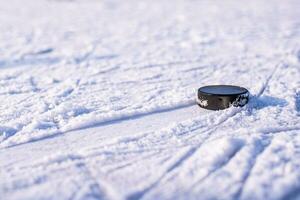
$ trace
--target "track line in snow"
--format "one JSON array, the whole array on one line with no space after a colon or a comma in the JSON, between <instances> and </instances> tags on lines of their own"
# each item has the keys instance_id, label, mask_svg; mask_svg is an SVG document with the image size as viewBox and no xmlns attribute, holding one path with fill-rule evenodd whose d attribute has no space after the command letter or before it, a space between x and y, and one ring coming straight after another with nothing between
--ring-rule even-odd
<instances>
[{"instance_id":1,"label":"track line in snow","mask_svg":"<svg viewBox=\"0 0 300 200\"><path fill-rule=\"evenodd\" d=\"M265 134L272 134L282 132L286 132L300 130L300 126L288 126L286 127L272 127L260 128L256 130L259 132Z\"/></svg>"},{"instance_id":2,"label":"track line in snow","mask_svg":"<svg viewBox=\"0 0 300 200\"><path fill-rule=\"evenodd\" d=\"M247 183L248 179L251 175L252 171L257 163L257 161L259 158L271 144L273 139L272 137L271 137L269 142L265 145L261 144L263 145L262 148L257 148L258 152L253 156L256 156L252 159L252 163L249 168L247 173L245 174L240 187L235 196L235 199L241 199L241 196L242 198L244 188ZM263 141L266 142L266 140Z\"/></svg>"},{"instance_id":3,"label":"track line in snow","mask_svg":"<svg viewBox=\"0 0 300 200\"><path fill-rule=\"evenodd\" d=\"M103 177L101 181L93 175L93 173L87 163L83 160L79 163L74 164L85 174L85 178L87 178L87 181L82 184L84 185L80 185L78 190L76 190L72 196L71 195L70 199L84 199L89 197L90 196L94 197L97 199L112 199L116 200L118 199L122 199L106 182L104 185L104 181L102 184Z\"/></svg>"},{"instance_id":4,"label":"track line in snow","mask_svg":"<svg viewBox=\"0 0 300 200\"><path fill-rule=\"evenodd\" d=\"M110 174L123 169L131 166L135 164L138 164L150 158L159 154L159 152L155 152L157 153L153 153L149 155L139 157L139 158L131 160L130 161L123 164L118 165L107 171L108 174Z\"/></svg>"},{"instance_id":5,"label":"track line in snow","mask_svg":"<svg viewBox=\"0 0 300 200\"><path fill-rule=\"evenodd\" d=\"M266 89L269 85L269 83L280 66L286 65L282 62L279 62L281 63L275 65L275 66L269 75L266 79L264 83L263 83L261 88L257 94L256 96L258 97L262 96L262 95L265 91Z\"/></svg>"},{"instance_id":6,"label":"track line in snow","mask_svg":"<svg viewBox=\"0 0 300 200\"><path fill-rule=\"evenodd\" d=\"M300 116L300 92L297 92L295 96L295 108L299 116Z\"/></svg>"},{"instance_id":7,"label":"track line in snow","mask_svg":"<svg viewBox=\"0 0 300 200\"><path fill-rule=\"evenodd\" d=\"M217 112L215 116L217 117L216 119L218 120L217 123L215 123L206 127L205 128L203 132L201 130L201 134L205 133L208 136L205 139L205 141L208 140L210 135L224 123L228 120L236 115L241 112L244 108L231 108L228 110L223 112L225 112L223 115L219 116ZM200 135L197 133L194 134L187 138L189 140L194 138ZM193 130L194 131L197 129ZM222 112L224 111L220 111Z\"/></svg>"},{"instance_id":8,"label":"track line in snow","mask_svg":"<svg viewBox=\"0 0 300 200\"><path fill-rule=\"evenodd\" d=\"M168 106L164 108L158 109L154 109L150 111L137 111L133 114L126 114L112 117L107 119L101 120L100 120L97 122L87 123L87 125L83 125L78 128L64 128L63 132L66 133L68 132L81 130L98 127L100 126L104 126L129 120L136 120L143 117L150 115L168 112L171 112L175 110L186 108L196 105L196 104L195 100L190 100L185 102L184 102L174 106Z\"/></svg>"},{"instance_id":9,"label":"track line in snow","mask_svg":"<svg viewBox=\"0 0 300 200\"><path fill-rule=\"evenodd\" d=\"M141 67L138 68L140 69L146 68L161 67L168 67L180 65L193 64L201 62L201 59L198 59L194 60L184 60L171 62L165 63L155 63L141 66Z\"/></svg>"},{"instance_id":10,"label":"track line in snow","mask_svg":"<svg viewBox=\"0 0 300 200\"><path fill-rule=\"evenodd\" d=\"M157 185L158 185L163 178L170 172L179 167L182 163L193 155L197 149L198 148L192 147L188 147L188 148L183 151L184 152L179 152L177 156L175 158L171 158L168 162L169 164L163 168L166 168L164 169L163 169L159 176L156 180L146 187L139 191L137 191L129 195L126 199L129 200L137 200L143 198L144 194L145 195Z\"/></svg>"},{"instance_id":11,"label":"track line in snow","mask_svg":"<svg viewBox=\"0 0 300 200\"><path fill-rule=\"evenodd\" d=\"M227 165L238 153L244 146L244 141L241 141L233 150L226 155L226 158L225 158L214 168L209 171L208 174L201 178L194 184L193 183L192 188L196 187L196 185L201 184L204 180L208 178Z\"/></svg>"}]
</instances>

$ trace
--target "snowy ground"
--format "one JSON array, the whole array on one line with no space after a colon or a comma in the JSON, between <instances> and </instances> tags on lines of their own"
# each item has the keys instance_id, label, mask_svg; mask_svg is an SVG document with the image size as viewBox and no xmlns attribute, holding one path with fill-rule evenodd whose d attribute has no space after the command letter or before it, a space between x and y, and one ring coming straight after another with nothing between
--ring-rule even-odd
<instances>
[{"instance_id":1,"label":"snowy ground","mask_svg":"<svg viewBox=\"0 0 300 200\"><path fill-rule=\"evenodd\" d=\"M300 0L258 0L254 1L180 0L173 1L161 0L118 1L114 0L0 0L0 199L125 199L129 200L146 199L278 199L293 200L300 199ZM244 86L250 90L252 96L248 106L213 112L201 109L195 105L196 88L208 84L231 84Z\"/></svg>"}]
</instances>

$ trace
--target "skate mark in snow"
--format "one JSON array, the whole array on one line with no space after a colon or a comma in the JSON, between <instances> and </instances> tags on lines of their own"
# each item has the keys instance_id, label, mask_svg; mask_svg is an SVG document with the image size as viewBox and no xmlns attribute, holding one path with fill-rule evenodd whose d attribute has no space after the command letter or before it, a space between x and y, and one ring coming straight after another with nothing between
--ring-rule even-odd
<instances>
[{"instance_id":1,"label":"skate mark in snow","mask_svg":"<svg viewBox=\"0 0 300 200\"><path fill-rule=\"evenodd\" d=\"M39 92L40 90L37 85L36 81L35 81L34 77L30 77L29 80L30 84L32 88L32 91L35 92Z\"/></svg>"},{"instance_id":2,"label":"skate mark in snow","mask_svg":"<svg viewBox=\"0 0 300 200\"><path fill-rule=\"evenodd\" d=\"M296 126L279 127L269 127L263 128L263 127L258 129L257 131L259 132L267 135L268 134L272 134L282 132L286 132L300 130L300 125L296 125Z\"/></svg>"},{"instance_id":3,"label":"skate mark in snow","mask_svg":"<svg viewBox=\"0 0 300 200\"><path fill-rule=\"evenodd\" d=\"M234 199L241 199L243 192L244 188L246 185L249 177L250 177L253 170L259 158L271 144L273 138L270 138L270 141L266 144L262 144L259 140L259 145L257 145L257 151L254 156L250 165L250 167L247 172L244 176L240 187L236 194ZM264 141L266 141L265 138Z\"/></svg>"},{"instance_id":4,"label":"skate mark in snow","mask_svg":"<svg viewBox=\"0 0 300 200\"><path fill-rule=\"evenodd\" d=\"M135 159L130 160L129 162L123 163L107 171L108 174L110 174L122 169L133 166L134 164L138 164L150 158L159 154L159 152L155 152L157 153L153 153L149 155L143 156L141 158Z\"/></svg>"},{"instance_id":5,"label":"skate mark in snow","mask_svg":"<svg viewBox=\"0 0 300 200\"><path fill-rule=\"evenodd\" d=\"M96 179L92 172L84 161L82 159L82 162L76 163L75 162L75 166L86 175L84 176L87 180L84 181L82 185L80 185L78 190L77 190L71 195L70 199L85 199L90 197L98 199L121 199L121 197L119 197L115 191L113 191L112 187L105 183L100 182L99 177L97 178Z\"/></svg>"},{"instance_id":6,"label":"skate mark in snow","mask_svg":"<svg viewBox=\"0 0 300 200\"><path fill-rule=\"evenodd\" d=\"M300 117L300 92L297 92L295 96L295 107L298 114Z\"/></svg>"},{"instance_id":7,"label":"skate mark in snow","mask_svg":"<svg viewBox=\"0 0 300 200\"><path fill-rule=\"evenodd\" d=\"M98 120L93 119L85 124L77 128L64 128L63 132L67 133L68 132L87 129L102 126L104 126L129 120L136 120L143 117L150 115L162 113L166 112L170 112L176 110L189 107L196 105L195 101L194 100L190 100L176 105L163 107L164 108L152 109L148 111L136 111L132 114L122 114L116 115L112 117L105 118Z\"/></svg>"},{"instance_id":8,"label":"skate mark in snow","mask_svg":"<svg viewBox=\"0 0 300 200\"><path fill-rule=\"evenodd\" d=\"M91 75L91 77L97 76L96 77L101 74L105 74L116 70L120 69L120 66L117 65L117 66L110 67L102 69Z\"/></svg>"},{"instance_id":9,"label":"skate mark in snow","mask_svg":"<svg viewBox=\"0 0 300 200\"><path fill-rule=\"evenodd\" d=\"M196 152L197 148L198 147L189 147L188 149L184 149L184 151L178 153L175 158L171 158L169 161L169 163L162 171L159 177L153 182L149 185L143 189L139 191L133 193L129 195L126 199L129 200L136 200L140 199L151 190L160 183L161 180L170 172L179 167L189 158Z\"/></svg>"},{"instance_id":10,"label":"skate mark in snow","mask_svg":"<svg viewBox=\"0 0 300 200\"><path fill-rule=\"evenodd\" d=\"M228 164L238 153L244 146L245 145L245 141L244 140L236 139L231 139L230 144L231 142L231 148L228 149L227 148L224 156L219 158L219 160L215 163L217 163L208 173L194 184L193 184L192 188L195 187L206 179L220 170Z\"/></svg>"},{"instance_id":11,"label":"skate mark in snow","mask_svg":"<svg viewBox=\"0 0 300 200\"><path fill-rule=\"evenodd\" d=\"M187 60L177 61L165 63L156 63L140 66L139 69L149 68L160 67L168 67L180 65L191 64L198 63L202 61L199 59L195 59L197 60Z\"/></svg>"},{"instance_id":12,"label":"skate mark in snow","mask_svg":"<svg viewBox=\"0 0 300 200\"><path fill-rule=\"evenodd\" d=\"M93 53L91 52L89 52L83 55L84 56L74 58L74 61L78 64L91 60L95 61L108 60L114 59L118 57L119 56L114 54L110 55L94 56L92 56Z\"/></svg>"},{"instance_id":13,"label":"skate mark in snow","mask_svg":"<svg viewBox=\"0 0 300 200\"><path fill-rule=\"evenodd\" d=\"M41 55L48 54L54 51L54 49L52 48L44 48L46 49L37 50L39 51L27 53L22 56L23 58L29 56L36 56Z\"/></svg>"},{"instance_id":14,"label":"skate mark in snow","mask_svg":"<svg viewBox=\"0 0 300 200\"><path fill-rule=\"evenodd\" d=\"M47 54L52 52L55 50L52 48L46 48L48 49L44 49L39 51L34 54L38 55L43 54Z\"/></svg>"},{"instance_id":15,"label":"skate mark in snow","mask_svg":"<svg viewBox=\"0 0 300 200\"><path fill-rule=\"evenodd\" d=\"M210 135L219 127L224 123L231 118L232 118L243 110L245 108L240 108L241 107L237 108L230 108L229 110L221 111L218 112L224 112L220 117L217 112L217 115L216 113L217 118L214 120L217 120L216 123L214 123L208 126L204 129L202 133L206 133L207 135L207 136L202 143L209 139ZM191 139L196 137L200 134L194 134L187 138L187 139ZM197 129L193 130L194 131Z\"/></svg>"},{"instance_id":16,"label":"skate mark in snow","mask_svg":"<svg viewBox=\"0 0 300 200\"><path fill-rule=\"evenodd\" d=\"M38 142L42 140L44 140L54 138L62 134L62 132L61 132L57 130L58 131L50 132L49 135L44 135L40 137L31 138L18 143L8 143L7 145L7 143L3 145L0 145L0 150L12 148L17 146L21 146L21 145L33 143ZM18 131L14 133L15 134L10 135L10 137L15 135L19 132ZM5 139L9 139L7 138L4 139L6 140L0 141L3 142L7 140ZM0 143L1 144L3 143Z\"/></svg>"},{"instance_id":17,"label":"skate mark in snow","mask_svg":"<svg viewBox=\"0 0 300 200\"><path fill-rule=\"evenodd\" d=\"M259 91L256 96L259 97L264 93L266 89L269 85L270 80L271 80L276 72L280 66L285 65L282 63L280 63L276 65L275 66L274 68L268 77L266 78L265 82L263 82L261 89Z\"/></svg>"}]
</instances>

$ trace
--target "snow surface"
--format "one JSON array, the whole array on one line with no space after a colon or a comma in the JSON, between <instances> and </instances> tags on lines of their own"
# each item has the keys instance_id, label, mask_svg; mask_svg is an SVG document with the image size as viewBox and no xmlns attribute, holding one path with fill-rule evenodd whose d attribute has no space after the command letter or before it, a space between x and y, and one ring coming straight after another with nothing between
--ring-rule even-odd
<instances>
[{"instance_id":1,"label":"snow surface","mask_svg":"<svg viewBox=\"0 0 300 200\"><path fill-rule=\"evenodd\" d=\"M300 198L300 0L219 1L215 0L153 0L126 1L108 0L0 0L0 199L125 199L129 200L146 199L262 199L281 199L294 200ZM198 107L195 102L197 87L212 84L227 84L238 85L248 88L251 94L250 102L244 108L232 108L222 111L207 111Z\"/></svg>"}]
</instances>

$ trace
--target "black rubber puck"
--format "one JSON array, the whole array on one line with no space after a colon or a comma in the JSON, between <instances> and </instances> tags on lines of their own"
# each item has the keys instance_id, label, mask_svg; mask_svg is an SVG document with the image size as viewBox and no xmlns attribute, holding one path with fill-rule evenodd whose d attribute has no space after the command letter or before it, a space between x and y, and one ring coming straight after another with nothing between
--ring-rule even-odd
<instances>
[{"instance_id":1,"label":"black rubber puck","mask_svg":"<svg viewBox=\"0 0 300 200\"><path fill-rule=\"evenodd\" d=\"M239 107L241 107L248 103L249 95L249 91L246 89L242 87L229 85L208 85L210 86L205 86L198 89L198 93L197 102L200 107L211 110L222 110L228 108L232 106Z\"/></svg>"}]
</instances>

